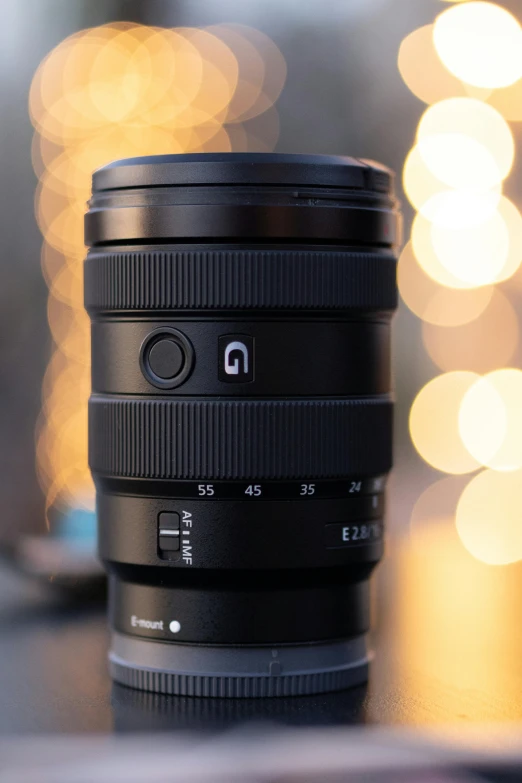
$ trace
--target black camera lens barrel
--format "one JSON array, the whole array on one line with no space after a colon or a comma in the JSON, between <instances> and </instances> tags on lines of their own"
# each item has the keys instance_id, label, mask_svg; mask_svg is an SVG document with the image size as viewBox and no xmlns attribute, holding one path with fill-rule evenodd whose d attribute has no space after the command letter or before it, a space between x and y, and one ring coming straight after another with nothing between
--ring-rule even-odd
<instances>
[{"instance_id":1,"label":"black camera lens barrel","mask_svg":"<svg viewBox=\"0 0 522 783\"><path fill-rule=\"evenodd\" d=\"M392 405L390 383L390 320L397 303L395 268L401 226L389 171L379 165L342 157L250 154L201 154L123 160L95 172L86 225L85 303L92 320L92 392L89 416L89 458L97 490L100 554L110 574L111 670L116 680L135 687L185 695L252 696L304 694L341 688L364 680L368 671L364 640L369 623L369 577L383 550L384 487L392 460Z\"/></svg>"}]
</instances>

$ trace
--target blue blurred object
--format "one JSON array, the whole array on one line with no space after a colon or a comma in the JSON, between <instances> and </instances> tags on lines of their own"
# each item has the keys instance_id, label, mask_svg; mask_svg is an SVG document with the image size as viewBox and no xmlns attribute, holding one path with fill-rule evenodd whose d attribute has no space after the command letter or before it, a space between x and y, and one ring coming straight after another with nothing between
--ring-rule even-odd
<instances>
[{"instance_id":1,"label":"blue blurred object","mask_svg":"<svg viewBox=\"0 0 522 783\"><path fill-rule=\"evenodd\" d=\"M50 537L65 543L83 553L90 553L95 557L96 551L97 529L97 523L96 512L80 508L71 508L58 518L56 523L53 527Z\"/></svg>"},{"instance_id":2,"label":"blue blurred object","mask_svg":"<svg viewBox=\"0 0 522 783\"><path fill-rule=\"evenodd\" d=\"M105 575L96 554L97 530L97 521L95 512L80 508L69 508L61 512L57 512L53 520L51 531L46 535L30 535L22 536L16 549L16 562L23 572L64 590L73 597L90 600L104 596L105 588Z\"/></svg>"}]
</instances>

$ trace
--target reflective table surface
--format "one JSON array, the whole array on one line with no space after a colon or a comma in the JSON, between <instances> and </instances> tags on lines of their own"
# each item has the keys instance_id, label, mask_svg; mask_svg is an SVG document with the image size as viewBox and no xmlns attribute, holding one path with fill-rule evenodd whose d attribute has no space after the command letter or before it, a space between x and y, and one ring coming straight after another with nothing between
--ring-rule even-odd
<instances>
[{"instance_id":1,"label":"reflective table surface","mask_svg":"<svg viewBox=\"0 0 522 783\"><path fill-rule=\"evenodd\" d=\"M374 578L372 646L375 654L368 685L336 694L303 698L259 700L223 700L180 698L138 692L111 684L106 665L108 638L103 603L88 606L67 600L59 591L18 574L6 566L0 568L0 734L76 734L183 729L218 730L247 723L315 727L359 724L414 727L463 726L488 723L515 723L522 720L522 564L497 568L480 563L464 549L451 519L424 519L401 538L389 541L387 557Z\"/></svg>"}]
</instances>

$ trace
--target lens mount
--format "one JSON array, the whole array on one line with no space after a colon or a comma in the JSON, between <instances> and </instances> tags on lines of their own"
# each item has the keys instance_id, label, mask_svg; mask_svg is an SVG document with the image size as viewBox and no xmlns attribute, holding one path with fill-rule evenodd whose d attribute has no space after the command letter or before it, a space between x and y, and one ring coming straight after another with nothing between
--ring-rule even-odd
<instances>
[{"instance_id":1,"label":"lens mount","mask_svg":"<svg viewBox=\"0 0 522 783\"><path fill-rule=\"evenodd\" d=\"M139 689L180 696L243 698L301 696L340 690L361 684L367 680L369 660L364 636L345 641L328 643L262 647L234 647L170 644L151 642L114 632L112 639L110 658L110 668L113 679L122 684Z\"/></svg>"}]
</instances>

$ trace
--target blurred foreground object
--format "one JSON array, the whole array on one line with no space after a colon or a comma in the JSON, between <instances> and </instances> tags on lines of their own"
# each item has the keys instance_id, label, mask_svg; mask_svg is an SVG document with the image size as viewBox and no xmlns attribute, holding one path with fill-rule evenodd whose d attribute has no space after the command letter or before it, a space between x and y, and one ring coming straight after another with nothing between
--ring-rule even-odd
<instances>
[{"instance_id":1,"label":"blurred foreground object","mask_svg":"<svg viewBox=\"0 0 522 783\"><path fill-rule=\"evenodd\" d=\"M522 747L519 736L513 731L502 735L498 732L465 731L457 743L451 735L374 729L330 730L276 731L256 730L207 738L196 735L139 738L135 736L117 740L99 739L13 739L0 743L1 767L6 780L23 779L25 783L86 783L124 780L128 783L190 780L194 783L273 783L284 781L299 783L338 783L341 779L356 783L468 783L518 779L522 766Z\"/></svg>"}]
</instances>

